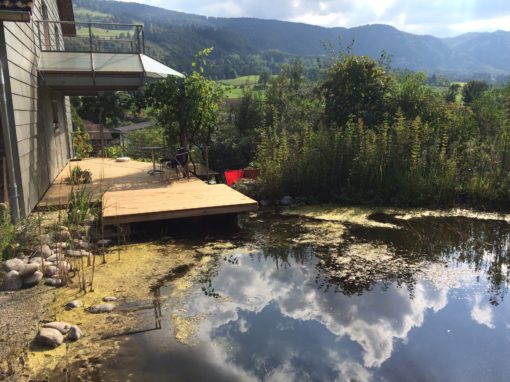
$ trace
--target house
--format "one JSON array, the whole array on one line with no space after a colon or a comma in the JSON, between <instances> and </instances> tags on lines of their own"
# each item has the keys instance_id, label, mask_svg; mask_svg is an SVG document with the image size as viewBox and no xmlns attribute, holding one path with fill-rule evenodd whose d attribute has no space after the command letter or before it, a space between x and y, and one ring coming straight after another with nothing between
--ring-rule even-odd
<instances>
[{"instance_id":1,"label":"house","mask_svg":"<svg viewBox=\"0 0 510 382\"><path fill-rule=\"evenodd\" d=\"M71 0L3 0L0 4L0 94L0 175L1 182L0 198L8 200L15 219L28 214L36 205L55 178L73 155L71 118L69 95L93 95L112 90L135 90L141 88L145 82L164 78L169 75L183 76L174 70L145 55L143 26L135 25L75 23ZM108 41L91 33L98 28L113 31L130 29L132 38Z\"/></svg>"},{"instance_id":2,"label":"house","mask_svg":"<svg viewBox=\"0 0 510 382\"><path fill-rule=\"evenodd\" d=\"M103 147L105 148L112 145L121 145L121 133L115 129L111 129L105 126L101 126L101 124L97 124L90 121L84 121L84 129L88 132L93 150L92 155L96 155L100 153Z\"/></svg>"}]
</instances>

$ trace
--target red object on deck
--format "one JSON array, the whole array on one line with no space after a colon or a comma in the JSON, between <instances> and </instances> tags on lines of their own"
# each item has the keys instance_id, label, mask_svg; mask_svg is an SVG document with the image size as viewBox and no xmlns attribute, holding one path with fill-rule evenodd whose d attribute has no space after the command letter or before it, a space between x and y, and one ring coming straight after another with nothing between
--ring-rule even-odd
<instances>
[{"instance_id":1,"label":"red object on deck","mask_svg":"<svg viewBox=\"0 0 510 382\"><path fill-rule=\"evenodd\" d=\"M238 181L243 177L244 169L239 169L241 170L228 170L224 172L224 175L228 186L231 186Z\"/></svg>"}]
</instances>

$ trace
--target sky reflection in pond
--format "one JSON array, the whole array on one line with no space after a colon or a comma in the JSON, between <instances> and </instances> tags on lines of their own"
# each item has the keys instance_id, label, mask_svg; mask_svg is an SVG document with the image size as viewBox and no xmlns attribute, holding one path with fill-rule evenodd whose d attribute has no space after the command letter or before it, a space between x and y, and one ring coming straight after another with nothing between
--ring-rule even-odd
<instances>
[{"instance_id":1,"label":"sky reflection in pond","mask_svg":"<svg viewBox=\"0 0 510 382\"><path fill-rule=\"evenodd\" d=\"M223 256L218 256L214 265L197 278L197 285L178 301L167 300L167 314L198 319L195 337L186 345L175 343L168 324L161 331L137 337L129 351L124 349L124 358L134 354L145 370L135 370L134 374L152 380L163 380L172 374L177 380L298 381L358 380L363 381L505 381L510 374L510 306L505 298L508 282L508 248L510 229L506 223L459 218L425 218L403 222L400 230L377 227L350 227L344 234L345 240L331 248L304 244L295 238L305 235L298 217L278 221L271 229L264 221L251 227L258 250L238 248ZM398 260L398 271L384 272L380 261L366 254L357 256L364 245L375 249L387 264ZM349 274L359 272L357 265L364 259L361 267L366 271L354 281L338 273L338 263ZM355 256L353 261L339 260Z\"/></svg>"}]
</instances>

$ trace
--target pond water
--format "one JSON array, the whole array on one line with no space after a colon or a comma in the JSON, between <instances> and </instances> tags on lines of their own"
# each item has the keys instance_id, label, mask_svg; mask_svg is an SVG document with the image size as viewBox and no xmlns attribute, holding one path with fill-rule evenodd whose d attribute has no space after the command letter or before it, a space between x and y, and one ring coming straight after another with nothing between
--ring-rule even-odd
<instances>
[{"instance_id":1,"label":"pond water","mask_svg":"<svg viewBox=\"0 0 510 382\"><path fill-rule=\"evenodd\" d=\"M106 380L184 381L508 381L510 377L510 306L508 299L510 225L503 221L450 217L421 217L406 219L379 214L370 215L370 224L357 224L264 213L244 219L240 230L231 237L234 247L227 249L214 249L210 262L196 273L189 287L177 293L172 283L164 285L157 291L161 302L161 328L129 337L120 347L118 356L104 364L102 372Z\"/></svg>"}]
</instances>

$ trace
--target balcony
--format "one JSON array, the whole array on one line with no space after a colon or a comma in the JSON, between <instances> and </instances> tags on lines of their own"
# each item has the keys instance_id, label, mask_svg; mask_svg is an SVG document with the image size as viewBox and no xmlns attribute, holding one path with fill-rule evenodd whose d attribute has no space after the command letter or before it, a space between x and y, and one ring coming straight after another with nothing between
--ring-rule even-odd
<instances>
[{"instance_id":1,"label":"balcony","mask_svg":"<svg viewBox=\"0 0 510 382\"><path fill-rule=\"evenodd\" d=\"M86 23L59 21L36 21L36 32L38 36L40 55L38 66L39 75L43 85L60 91L67 95L92 95L103 91L126 90L136 90L141 88L146 82L165 78L169 75L183 77L182 74L146 55L143 25L122 24Z\"/></svg>"}]
</instances>

